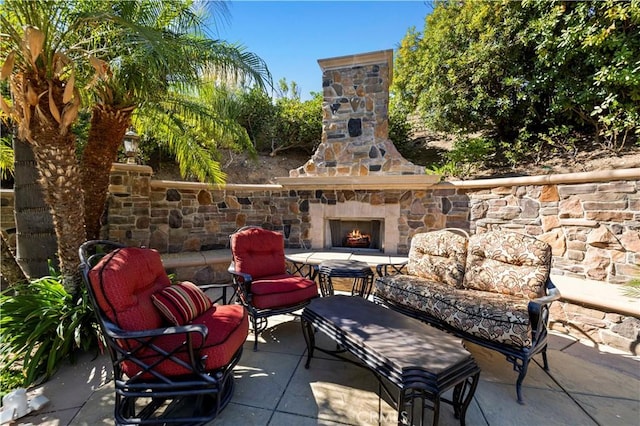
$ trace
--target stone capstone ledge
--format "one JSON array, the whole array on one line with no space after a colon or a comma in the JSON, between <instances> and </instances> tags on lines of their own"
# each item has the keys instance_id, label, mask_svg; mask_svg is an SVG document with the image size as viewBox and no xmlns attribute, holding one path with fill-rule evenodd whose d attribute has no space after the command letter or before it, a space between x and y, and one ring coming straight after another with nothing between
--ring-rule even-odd
<instances>
[{"instance_id":1,"label":"stone capstone ledge","mask_svg":"<svg viewBox=\"0 0 640 426\"><path fill-rule=\"evenodd\" d=\"M166 269L173 268L200 266L202 266L210 264L223 263L229 264L231 260L231 251L228 249L222 249L218 250L214 250L195 252L187 252L164 254L161 255L163 264Z\"/></svg>"},{"instance_id":2,"label":"stone capstone ledge","mask_svg":"<svg viewBox=\"0 0 640 426\"><path fill-rule=\"evenodd\" d=\"M232 282L227 270L232 258L230 249L220 249L214 250L195 252L186 252L165 254L161 254L161 258L164 266L168 273L174 274L176 279L180 281L190 281L200 285L207 284L223 284Z\"/></svg>"},{"instance_id":3,"label":"stone capstone ledge","mask_svg":"<svg viewBox=\"0 0 640 426\"><path fill-rule=\"evenodd\" d=\"M550 315L550 329L566 333L589 345L604 345L618 349L637 356L640 342L640 298L634 298L625 294L623 285L571 277L552 275L551 279L560 290L562 296L560 300L552 304Z\"/></svg>"},{"instance_id":4,"label":"stone capstone ledge","mask_svg":"<svg viewBox=\"0 0 640 426\"><path fill-rule=\"evenodd\" d=\"M628 169L619 169L599 171L559 174L502 178L479 179L464 181L456 181L442 182L434 185L433 189L443 189L452 187L473 189L478 188L495 188L527 185L576 184L596 182L605 182L619 180L636 180L640 178L640 168L632 168Z\"/></svg>"},{"instance_id":5,"label":"stone capstone ledge","mask_svg":"<svg viewBox=\"0 0 640 426\"><path fill-rule=\"evenodd\" d=\"M551 275L551 280L560 291L562 300L591 307L604 312L611 312L640 318L640 299L631 297L624 294L625 285L604 282L559 275Z\"/></svg>"}]
</instances>

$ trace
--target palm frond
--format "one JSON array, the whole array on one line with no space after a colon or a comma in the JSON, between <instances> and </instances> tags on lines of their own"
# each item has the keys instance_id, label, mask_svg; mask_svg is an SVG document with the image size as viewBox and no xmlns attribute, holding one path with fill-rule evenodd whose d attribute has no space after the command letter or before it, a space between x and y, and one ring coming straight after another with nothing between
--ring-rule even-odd
<instances>
[{"instance_id":1,"label":"palm frond","mask_svg":"<svg viewBox=\"0 0 640 426\"><path fill-rule=\"evenodd\" d=\"M3 136L0 141L0 174L2 177L2 179L7 179L14 171L14 152L12 147L12 143L10 137Z\"/></svg>"},{"instance_id":2,"label":"palm frond","mask_svg":"<svg viewBox=\"0 0 640 426\"><path fill-rule=\"evenodd\" d=\"M263 89L269 87L273 87L272 77L266 63L258 56L253 53L247 51L244 46L237 44L230 44L221 40L205 40L202 53L206 59L205 66L202 71L206 75L211 75L220 76L225 79L230 77L239 82L255 83L259 87Z\"/></svg>"},{"instance_id":3,"label":"palm frond","mask_svg":"<svg viewBox=\"0 0 640 426\"><path fill-rule=\"evenodd\" d=\"M192 175L203 182L224 183L224 174L220 168L217 155L220 148L255 152L246 131L235 119L239 111L237 100L226 90L209 85L204 85L187 94L177 91L170 91L162 102L145 103L138 111L135 121L139 131L154 138L174 154L180 166L181 174L185 177Z\"/></svg>"},{"instance_id":4,"label":"palm frond","mask_svg":"<svg viewBox=\"0 0 640 426\"><path fill-rule=\"evenodd\" d=\"M640 278L633 280L629 282L624 286L622 290L624 295L635 298L640 298Z\"/></svg>"}]
</instances>

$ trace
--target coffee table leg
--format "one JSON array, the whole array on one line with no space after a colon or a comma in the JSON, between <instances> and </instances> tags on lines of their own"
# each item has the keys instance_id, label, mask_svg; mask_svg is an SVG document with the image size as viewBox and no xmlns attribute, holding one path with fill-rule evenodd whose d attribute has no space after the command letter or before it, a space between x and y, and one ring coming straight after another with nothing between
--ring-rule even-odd
<instances>
[{"instance_id":1,"label":"coffee table leg","mask_svg":"<svg viewBox=\"0 0 640 426\"><path fill-rule=\"evenodd\" d=\"M478 382L480 373L479 372L469 377L462 382L455 386L453 394L454 417L459 419L461 426L465 426L465 421L466 411L474 395Z\"/></svg>"},{"instance_id":2,"label":"coffee table leg","mask_svg":"<svg viewBox=\"0 0 640 426\"><path fill-rule=\"evenodd\" d=\"M312 323L302 318L301 322L303 335L307 346L307 360L305 366L306 369L308 369L310 365L311 358L312 358L315 347L315 331Z\"/></svg>"},{"instance_id":3,"label":"coffee table leg","mask_svg":"<svg viewBox=\"0 0 640 426\"><path fill-rule=\"evenodd\" d=\"M424 425L425 415L425 408L429 408L432 412L432 426L438 425L439 419L441 398L439 394L435 394L425 391L424 387L419 385L419 387L401 389L398 407L398 425ZM429 401L428 406L427 401Z\"/></svg>"}]
</instances>

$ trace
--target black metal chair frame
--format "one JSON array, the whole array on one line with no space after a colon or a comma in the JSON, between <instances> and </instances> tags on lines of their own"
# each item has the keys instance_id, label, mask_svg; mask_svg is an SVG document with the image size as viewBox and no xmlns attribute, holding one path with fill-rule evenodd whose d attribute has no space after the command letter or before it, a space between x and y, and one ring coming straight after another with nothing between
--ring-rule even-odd
<instances>
[{"instance_id":1,"label":"black metal chair frame","mask_svg":"<svg viewBox=\"0 0 640 426\"><path fill-rule=\"evenodd\" d=\"M204 424L214 419L229 402L234 389L233 369L242 355L242 345L227 366L212 371L205 370L199 347L192 343L197 335L204 344L208 333L207 327L200 324L185 325L138 331L123 330L107 319L99 306L88 276L89 272L106 253L126 246L104 240L86 241L79 249L82 275L112 363L115 387L115 402L114 413L116 424L158 424L175 423L183 425L195 425ZM167 376L154 368L161 363L168 360L183 367L188 373L178 376ZM157 345L157 340L171 335L182 335L185 343L170 350ZM123 371L123 363L135 363L141 370L130 378ZM188 353L188 362L177 356ZM137 357L140 352L145 353L144 359ZM150 358L149 351L154 353Z\"/></svg>"},{"instance_id":2,"label":"black metal chair frame","mask_svg":"<svg viewBox=\"0 0 640 426\"><path fill-rule=\"evenodd\" d=\"M255 340L253 350L257 352L258 346L258 335L268 328L268 318L275 315L286 314L295 315L295 312L301 310L310 302L307 300L298 304L281 307L260 309L255 307L251 302L253 297L251 290L253 279L250 274L240 272L235 270L235 265L233 259L228 270L232 277L234 288L238 303L242 304L248 311L250 318ZM315 281L318 271L317 266L306 268L307 274L302 273L305 265L294 265L295 271L305 278ZM235 231L234 234L250 228L263 229L257 226L244 226Z\"/></svg>"}]
</instances>

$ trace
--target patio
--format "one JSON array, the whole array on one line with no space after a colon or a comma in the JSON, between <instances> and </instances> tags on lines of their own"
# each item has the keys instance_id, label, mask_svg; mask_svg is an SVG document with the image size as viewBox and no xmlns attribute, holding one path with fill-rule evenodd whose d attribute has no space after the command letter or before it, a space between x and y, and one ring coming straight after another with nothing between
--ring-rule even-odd
<instances>
[{"instance_id":1,"label":"patio","mask_svg":"<svg viewBox=\"0 0 640 426\"><path fill-rule=\"evenodd\" d=\"M479 385L467 415L467 425L541 424L546 425L626 425L637 424L640 416L640 360L607 347L591 347L571 337L554 332L550 337L549 357L550 373L541 369L541 359L534 359L524 383L525 406L518 405L515 396L515 373L508 362L498 353L475 346L468 346L482 370ZM385 398L378 397L379 385L373 375L363 368L319 354L314 357L309 370L304 369L306 349L297 317L283 315L270 320L270 327L262 334L258 353L252 351L252 335L246 342L243 356L236 370L236 388L232 401L211 425L335 425L395 424L397 415ZM89 426L113 424L113 388L108 357L103 355L94 359L86 353L77 364L63 367L53 379L33 391L48 396L51 402L38 412L19 421L24 424L60 426L65 425ZM451 407L445 405L441 410L440 425L460 424L453 417ZM320 342L330 346L329 340L320 338Z\"/></svg>"}]
</instances>

